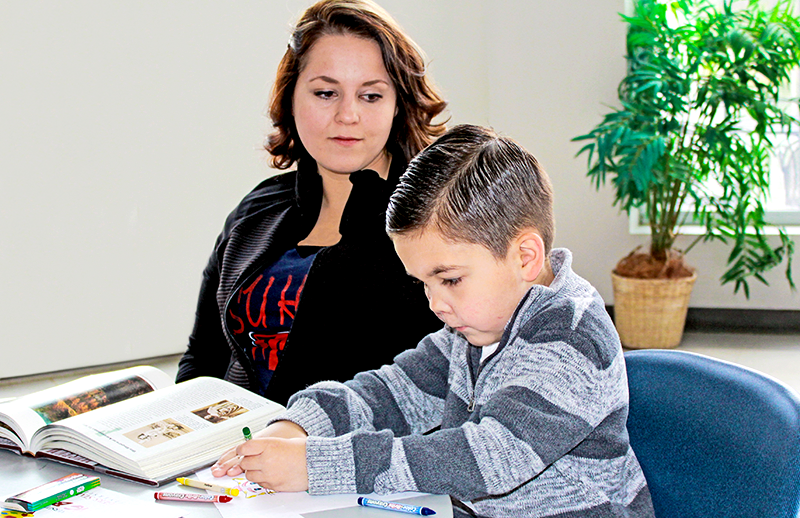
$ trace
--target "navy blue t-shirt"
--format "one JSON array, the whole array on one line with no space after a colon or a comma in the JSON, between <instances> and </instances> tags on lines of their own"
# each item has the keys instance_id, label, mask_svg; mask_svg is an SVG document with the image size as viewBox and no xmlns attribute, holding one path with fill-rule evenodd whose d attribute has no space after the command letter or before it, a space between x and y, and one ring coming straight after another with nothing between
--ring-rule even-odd
<instances>
[{"instance_id":1,"label":"navy blue t-shirt","mask_svg":"<svg viewBox=\"0 0 800 518\"><path fill-rule=\"evenodd\" d=\"M237 343L251 358L259 381L258 392L263 395L280 361L309 269L316 254L320 247L300 246L289 250L274 263L249 278L234 295L229 305L226 317L228 327Z\"/></svg>"}]
</instances>

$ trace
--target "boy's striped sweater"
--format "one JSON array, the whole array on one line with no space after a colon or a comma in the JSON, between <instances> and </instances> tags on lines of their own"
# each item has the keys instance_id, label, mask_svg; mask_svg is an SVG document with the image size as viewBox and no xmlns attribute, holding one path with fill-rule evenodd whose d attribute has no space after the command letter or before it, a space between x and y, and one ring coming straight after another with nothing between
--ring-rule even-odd
<instances>
[{"instance_id":1,"label":"boy's striped sweater","mask_svg":"<svg viewBox=\"0 0 800 518\"><path fill-rule=\"evenodd\" d=\"M550 254L555 279L550 286L534 286L521 302L496 351L479 366L480 352L448 327L428 336L415 348L396 356L394 364L361 374L348 383L321 382L293 396L283 418L297 423L309 433L306 456L311 494L416 491L450 495L468 505L479 516L504 517L653 517L652 504L644 476L629 444L626 427L628 392L624 359L618 337L597 290L571 270L571 252L559 248ZM380 336L375 336L374 347L380 347Z\"/></svg>"}]
</instances>

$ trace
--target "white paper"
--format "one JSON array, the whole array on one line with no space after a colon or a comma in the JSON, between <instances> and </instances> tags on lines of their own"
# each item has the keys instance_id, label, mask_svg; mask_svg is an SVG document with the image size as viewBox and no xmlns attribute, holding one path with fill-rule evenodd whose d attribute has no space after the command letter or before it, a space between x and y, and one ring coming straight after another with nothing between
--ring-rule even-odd
<instances>
[{"instance_id":1,"label":"white paper","mask_svg":"<svg viewBox=\"0 0 800 518\"><path fill-rule=\"evenodd\" d=\"M81 494L35 512L35 518L64 518L68 517L81 518L143 518L182 518L183 514L179 510L152 502L145 501L100 487L96 487ZM0 513L1 517L34 517L34 514L2 509Z\"/></svg>"},{"instance_id":2,"label":"white paper","mask_svg":"<svg viewBox=\"0 0 800 518\"><path fill-rule=\"evenodd\" d=\"M387 501L424 495L423 493L409 492L390 494L362 494L310 495L306 492L294 493L284 493L268 492L259 485L249 481L243 475L239 477L225 477L215 478L211 473L210 468L199 472L191 478L227 487L238 488L240 492L239 496L234 498L231 502L215 504L223 518L297 518L306 513L325 510L357 506L358 497L362 496Z\"/></svg>"}]
</instances>

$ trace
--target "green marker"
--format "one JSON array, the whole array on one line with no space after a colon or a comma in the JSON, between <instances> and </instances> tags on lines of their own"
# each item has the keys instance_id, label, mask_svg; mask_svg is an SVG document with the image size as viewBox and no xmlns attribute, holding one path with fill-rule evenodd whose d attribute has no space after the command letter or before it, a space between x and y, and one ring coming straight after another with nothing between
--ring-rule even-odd
<instances>
[{"instance_id":1,"label":"green marker","mask_svg":"<svg viewBox=\"0 0 800 518\"><path fill-rule=\"evenodd\" d=\"M251 433L249 427L244 427L243 430L244 439L247 441L251 440L252 438Z\"/></svg>"}]
</instances>

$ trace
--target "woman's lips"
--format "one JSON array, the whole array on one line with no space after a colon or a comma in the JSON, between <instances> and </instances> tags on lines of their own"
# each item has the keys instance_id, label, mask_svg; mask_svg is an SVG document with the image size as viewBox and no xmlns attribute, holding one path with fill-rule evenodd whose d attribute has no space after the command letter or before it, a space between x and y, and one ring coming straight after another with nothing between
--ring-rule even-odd
<instances>
[{"instance_id":1,"label":"woman's lips","mask_svg":"<svg viewBox=\"0 0 800 518\"><path fill-rule=\"evenodd\" d=\"M362 139L351 137L338 136L332 138L333 141L341 145L347 146L351 146L360 142Z\"/></svg>"}]
</instances>

